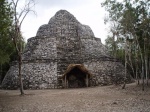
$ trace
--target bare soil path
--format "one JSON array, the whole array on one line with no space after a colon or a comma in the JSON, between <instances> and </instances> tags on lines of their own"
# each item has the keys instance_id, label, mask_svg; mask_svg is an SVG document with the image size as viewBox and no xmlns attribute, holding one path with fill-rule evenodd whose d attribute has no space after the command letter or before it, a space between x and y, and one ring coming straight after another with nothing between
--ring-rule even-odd
<instances>
[{"instance_id":1,"label":"bare soil path","mask_svg":"<svg viewBox=\"0 0 150 112\"><path fill-rule=\"evenodd\" d=\"M126 89L124 90L121 89L121 86L115 86L95 87L91 88L71 89L62 89L40 90L25 90L26 95L22 96L19 95L19 90L0 90L0 112L150 112L150 87L146 87L144 93L141 89L141 87L137 87L134 82L133 84L128 84Z\"/></svg>"}]
</instances>

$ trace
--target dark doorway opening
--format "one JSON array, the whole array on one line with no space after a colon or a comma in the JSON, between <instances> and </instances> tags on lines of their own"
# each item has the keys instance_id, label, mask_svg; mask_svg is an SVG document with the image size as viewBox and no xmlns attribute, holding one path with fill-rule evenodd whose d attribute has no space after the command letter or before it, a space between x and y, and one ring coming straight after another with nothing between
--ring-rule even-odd
<instances>
[{"instance_id":1,"label":"dark doorway opening","mask_svg":"<svg viewBox=\"0 0 150 112\"><path fill-rule=\"evenodd\" d=\"M75 88L88 87L89 85L89 80L92 76L90 72L83 66L85 65L79 64L70 64L65 72L62 77L63 79L63 87L66 88Z\"/></svg>"},{"instance_id":2,"label":"dark doorway opening","mask_svg":"<svg viewBox=\"0 0 150 112\"><path fill-rule=\"evenodd\" d=\"M86 78L86 74L79 69L79 68L76 67L70 71L67 75L68 85L69 88L77 88L86 87L86 80L85 82Z\"/></svg>"}]
</instances>

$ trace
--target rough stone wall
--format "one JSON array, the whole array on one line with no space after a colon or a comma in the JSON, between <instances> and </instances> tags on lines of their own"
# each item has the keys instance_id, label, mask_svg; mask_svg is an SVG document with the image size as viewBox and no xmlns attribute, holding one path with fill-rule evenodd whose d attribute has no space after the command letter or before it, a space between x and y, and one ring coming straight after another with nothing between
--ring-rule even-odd
<instances>
[{"instance_id":1,"label":"rough stone wall","mask_svg":"<svg viewBox=\"0 0 150 112\"><path fill-rule=\"evenodd\" d=\"M23 79L24 89L42 89L53 88L57 88L57 63L55 62L42 62L38 61L40 62L24 63L22 66L22 75ZM3 81L3 88L10 89L17 89L19 88L18 85L19 84L18 79L18 66L19 65L16 64L12 65Z\"/></svg>"},{"instance_id":2,"label":"rough stone wall","mask_svg":"<svg viewBox=\"0 0 150 112\"><path fill-rule=\"evenodd\" d=\"M59 37L61 38L56 38L59 40L57 46L57 52L58 68L58 75L62 75L65 71L67 68L69 64L74 63L81 63L79 58L80 56L79 57L80 53L80 50L79 45L77 40L74 39L76 38L70 38L70 39L66 37Z\"/></svg>"},{"instance_id":3,"label":"rough stone wall","mask_svg":"<svg viewBox=\"0 0 150 112\"><path fill-rule=\"evenodd\" d=\"M123 83L124 79L124 72L125 74L124 66L119 62L111 60L112 61L108 60L102 60L96 61L98 60L94 60L92 61L88 61L84 63L85 67L93 74L92 84L93 86L96 85L104 85L119 84Z\"/></svg>"},{"instance_id":4,"label":"rough stone wall","mask_svg":"<svg viewBox=\"0 0 150 112\"><path fill-rule=\"evenodd\" d=\"M101 40L95 37L81 37L82 51L83 51L82 55L84 55L82 57L86 60L93 59L97 59L103 57L110 57L108 52L106 48L101 42Z\"/></svg>"},{"instance_id":5,"label":"rough stone wall","mask_svg":"<svg viewBox=\"0 0 150 112\"><path fill-rule=\"evenodd\" d=\"M22 74L24 86L25 89L32 89L53 88L57 88L57 63L56 38L52 37L33 37L29 39L26 47L24 52L22 56L23 61L22 68ZM3 84L3 88L10 89L17 89L18 87L18 66L16 62L15 61L12 65L3 81L2 86Z\"/></svg>"},{"instance_id":6,"label":"rough stone wall","mask_svg":"<svg viewBox=\"0 0 150 112\"><path fill-rule=\"evenodd\" d=\"M29 60L44 59L55 59L57 58L56 43L56 38L54 37L33 37L29 39L28 40L27 45L23 54L23 60Z\"/></svg>"}]
</instances>

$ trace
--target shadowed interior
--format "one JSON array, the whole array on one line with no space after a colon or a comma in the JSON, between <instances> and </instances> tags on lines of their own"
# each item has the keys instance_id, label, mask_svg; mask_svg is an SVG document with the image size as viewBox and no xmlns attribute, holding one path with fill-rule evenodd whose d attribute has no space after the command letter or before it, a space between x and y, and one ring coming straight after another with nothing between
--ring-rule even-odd
<instances>
[{"instance_id":1,"label":"shadowed interior","mask_svg":"<svg viewBox=\"0 0 150 112\"><path fill-rule=\"evenodd\" d=\"M85 81L86 77L86 74L77 67L73 68L70 72L65 75L67 75L68 85L69 88L76 88L85 87L86 85Z\"/></svg>"}]
</instances>

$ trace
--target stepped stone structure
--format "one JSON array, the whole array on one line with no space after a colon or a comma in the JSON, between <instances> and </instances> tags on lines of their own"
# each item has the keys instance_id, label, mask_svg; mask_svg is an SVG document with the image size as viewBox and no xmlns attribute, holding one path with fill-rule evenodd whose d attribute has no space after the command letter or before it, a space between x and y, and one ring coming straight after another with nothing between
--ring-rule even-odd
<instances>
[{"instance_id":1,"label":"stepped stone structure","mask_svg":"<svg viewBox=\"0 0 150 112\"><path fill-rule=\"evenodd\" d=\"M96 38L90 27L86 25L81 24L72 14L65 10L60 10L50 19L48 24L42 25L38 30L36 36L29 39L28 40L25 50L22 56L23 57L22 72L24 87L26 89L45 89L49 88L78 87L90 86L103 85L108 85L116 83L121 83L124 79L124 66L117 60L109 55L108 51L105 47L101 42L100 38ZM13 62L11 66L2 83L2 87L8 89L18 89L18 66L17 62ZM70 64L73 64L74 67L68 68ZM85 75L89 73L91 75Z\"/></svg>"}]
</instances>

